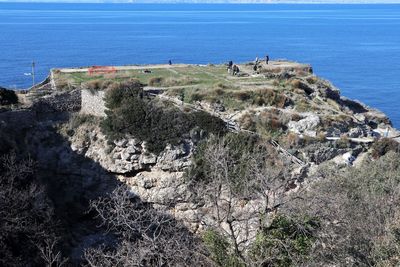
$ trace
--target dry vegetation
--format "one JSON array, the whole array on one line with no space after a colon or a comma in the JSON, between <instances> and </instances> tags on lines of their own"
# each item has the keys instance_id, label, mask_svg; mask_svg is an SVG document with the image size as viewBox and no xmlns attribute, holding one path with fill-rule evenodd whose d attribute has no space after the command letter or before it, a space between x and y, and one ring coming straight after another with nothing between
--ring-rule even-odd
<instances>
[{"instance_id":1,"label":"dry vegetation","mask_svg":"<svg viewBox=\"0 0 400 267\"><path fill-rule=\"evenodd\" d=\"M92 198L84 214L74 215L83 220L91 220L89 228L104 230L108 240L85 247L83 261L76 263L64 258L62 253L71 253L64 246L76 237L68 237L70 229L60 229L56 215L69 208L54 206L48 195L60 193L48 191L35 167L46 170L47 166L38 166L30 159L23 158L5 149L16 145L18 141L0 131L0 257L0 266L62 266L79 264L85 266L213 266L232 267L372 266L383 267L400 266L400 145L396 142L385 137L372 145L372 158L368 159L360 166L339 168L335 165L323 164L315 168L305 184L299 185L300 177L291 172L295 169L268 144L271 137L286 148L295 151L304 146L326 146L330 149L349 149L352 145L346 134L336 141L328 143L323 129L337 125L349 128L353 123L353 118L340 112L340 105L332 99L313 99L316 86L332 86L301 69L294 69L290 73L281 67L259 70L266 76L247 77L229 76L223 66L176 68L171 70L155 69L150 72L135 70L113 74L89 76L85 73L71 74L54 73L58 78L56 84L62 91L78 87L93 90L106 90L107 117L102 120L74 113L62 127L64 136L73 136L78 129L90 132L85 126L99 125L110 141L129 135L147 143L149 152L159 154L169 144L177 145L194 131L206 133L194 146L191 165L185 174L189 203L203 207L212 219L202 221L201 230L196 235L188 230L183 223L161 209L159 203L145 203L126 186L120 185L99 197ZM167 93L190 103L201 101L222 103L226 108L239 110L239 122L242 128L261 134L228 133L224 122L208 113L178 108L160 100L147 98L143 90L144 85L156 87L170 87ZM288 121L300 121L306 115L297 112L323 111L327 104L336 114L321 115L322 124L316 129L317 137L309 137L287 131ZM57 182L65 191L77 176L72 176ZM67 203L83 205L78 198Z\"/></svg>"},{"instance_id":2,"label":"dry vegetation","mask_svg":"<svg viewBox=\"0 0 400 267\"><path fill-rule=\"evenodd\" d=\"M360 168L350 168L343 170L338 170L333 166L327 166L320 169L319 174L322 178L313 185L306 195L302 193L301 201L291 203L290 208L284 209L289 217L306 216L319 218L321 225L321 229L318 234L318 238L308 262L307 266L326 266L330 265L343 266L398 266L400 262L399 208L400 200L400 176L399 155L391 152L375 162L366 161Z\"/></svg>"}]
</instances>

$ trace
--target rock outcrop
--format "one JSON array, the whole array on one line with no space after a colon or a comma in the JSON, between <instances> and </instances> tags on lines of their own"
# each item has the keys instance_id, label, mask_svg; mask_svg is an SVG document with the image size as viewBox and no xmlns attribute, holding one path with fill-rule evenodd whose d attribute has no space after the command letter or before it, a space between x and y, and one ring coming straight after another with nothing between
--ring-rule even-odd
<instances>
[{"instance_id":1,"label":"rock outcrop","mask_svg":"<svg viewBox=\"0 0 400 267\"><path fill-rule=\"evenodd\" d=\"M168 145L159 153L151 153L144 142L131 135L110 142L102 132L100 125L101 117L105 117L104 92L92 94L86 90L54 91L50 85L42 84L40 88L46 88L46 94L31 98L33 104L25 109L0 112L0 138L3 131L24 132L21 144L0 141L0 153L2 147L18 147L34 157L40 166L44 177L50 181L56 202L67 215L76 216L69 208L80 210L83 214L88 202L111 191L115 184L122 183L128 185L132 193L156 208L170 213L182 221L194 232L201 232L207 227L217 226L229 232L229 227L246 230L246 238L238 234L237 239L244 242L249 235L254 238L260 225L259 218L245 217L259 211L271 208L261 199L232 198L232 216L246 219L233 226L218 220L211 199L198 200L189 186L186 173L191 164L199 142L207 136L204 131L193 131L176 145ZM208 103L206 99L196 105L172 100L171 105L179 105L180 109L198 109L221 118L232 132L250 132L274 141L277 153L286 163L295 155L305 162L304 166L293 164L285 170L292 179L284 194L290 194L291 190L297 190L314 178L308 172L317 169L320 163L333 162L339 167L353 164L359 154L365 157L369 150L375 133L384 134L382 128L395 132L388 118L382 113L369 108L362 104L340 96L339 90L329 83L313 76L311 67L303 66L301 68L265 69L261 77L275 79L277 89L257 87L255 100L242 103L241 109L229 107L229 102L224 99ZM93 232L75 229L78 238L71 241L77 249L99 237ZM252 96L247 89L254 84L246 84L240 94L233 89L233 97L247 100ZM91 118L76 125L71 123L73 116ZM216 202L222 206L227 195L222 186L220 198ZM290 100L290 105L275 105L279 98ZM165 102L174 96L160 97ZM227 93L221 89L218 94L223 95ZM269 81L268 86L275 83Z\"/></svg>"}]
</instances>

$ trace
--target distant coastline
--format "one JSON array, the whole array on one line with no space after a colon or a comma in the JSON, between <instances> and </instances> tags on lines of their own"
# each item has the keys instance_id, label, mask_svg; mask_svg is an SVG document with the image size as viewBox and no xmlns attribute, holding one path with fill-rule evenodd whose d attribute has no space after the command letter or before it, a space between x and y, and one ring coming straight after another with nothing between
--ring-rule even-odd
<instances>
[{"instance_id":1,"label":"distant coastline","mask_svg":"<svg viewBox=\"0 0 400 267\"><path fill-rule=\"evenodd\" d=\"M400 0L389 0L385 1L373 0L304 0L300 1L290 0L0 0L0 3L85 3L110 4L114 3L119 4L329 4L347 4L351 5L368 4L400 4Z\"/></svg>"}]
</instances>

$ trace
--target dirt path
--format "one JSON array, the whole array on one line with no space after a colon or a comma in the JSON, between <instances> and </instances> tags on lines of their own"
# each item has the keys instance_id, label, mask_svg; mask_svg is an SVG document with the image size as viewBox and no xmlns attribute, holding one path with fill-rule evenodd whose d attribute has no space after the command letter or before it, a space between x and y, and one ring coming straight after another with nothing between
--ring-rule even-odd
<instances>
[{"instance_id":1,"label":"dirt path","mask_svg":"<svg viewBox=\"0 0 400 267\"><path fill-rule=\"evenodd\" d=\"M181 68L191 66L193 65L185 64L176 64L172 65L164 64L160 64L158 65L145 65L125 66L103 66L106 67L111 67L116 68L114 69L118 71L131 70L152 69L159 69L157 68L166 69ZM88 72L90 67L85 67L87 68L64 68L58 69L60 72L65 73L73 73L84 72Z\"/></svg>"}]
</instances>

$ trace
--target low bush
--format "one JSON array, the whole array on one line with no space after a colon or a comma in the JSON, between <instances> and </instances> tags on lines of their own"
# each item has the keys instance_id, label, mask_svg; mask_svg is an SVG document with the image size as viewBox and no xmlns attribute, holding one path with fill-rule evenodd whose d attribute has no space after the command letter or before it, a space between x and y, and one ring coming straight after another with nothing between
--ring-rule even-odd
<instances>
[{"instance_id":1,"label":"low bush","mask_svg":"<svg viewBox=\"0 0 400 267\"><path fill-rule=\"evenodd\" d=\"M67 130L68 131L73 131L80 127L81 125L89 123L93 123L97 121L97 119L95 116L83 114L75 113L70 116L67 126L66 124Z\"/></svg>"},{"instance_id":2,"label":"low bush","mask_svg":"<svg viewBox=\"0 0 400 267\"><path fill-rule=\"evenodd\" d=\"M289 212L288 216L304 216L320 218L321 227L317 234L317 241L306 264L299 264L299 266L400 266L400 237L399 233L400 225L400 213L398 208L400 204L400 153L389 152L375 161L367 159L357 168L351 167L344 169L337 168L336 164L320 166L316 175L322 177L306 190L298 193L298 201L290 203L284 208Z\"/></svg>"},{"instance_id":3,"label":"low bush","mask_svg":"<svg viewBox=\"0 0 400 267\"><path fill-rule=\"evenodd\" d=\"M218 82L215 86L216 88L225 89L229 89L230 87L225 84L221 82Z\"/></svg>"},{"instance_id":4,"label":"low bush","mask_svg":"<svg viewBox=\"0 0 400 267\"><path fill-rule=\"evenodd\" d=\"M209 133L220 135L225 133L226 127L223 121L204 112L194 112L186 113L164 102L144 98L142 84L135 82L129 83L119 83L118 87L109 88L105 97L106 106L108 109L106 112L107 117L102 121L101 126L103 131L107 136L109 140L120 138L127 134L132 135L146 142L148 150L155 153L159 153L169 144L175 145L188 136L191 129L197 127Z\"/></svg>"},{"instance_id":5,"label":"low bush","mask_svg":"<svg viewBox=\"0 0 400 267\"><path fill-rule=\"evenodd\" d=\"M220 119L216 117L210 116L208 113L202 111L196 112L195 112L189 115L193 118L194 125L210 133L212 133L218 135L218 136L223 135L227 132L227 129L225 123Z\"/></svg>"},{"instance_id":6,"label":"low bush","mask_svg":"<svg viewBox=\"0 0 400 267\"><path fill-rule=\"evenodd\" d=\"M193 163L191 167L187 172L187 177L192 185L196 185L198 183L213 183L212 177L208 173L213 167L208 164L205 160L210 149L218 145L222 145L227 154L226 155L225 163L229 166L228 171L229 182L234 190L237 194L246 194L241 190L244 186L244 174L251 171L248 163L251 159L250 155L254 153L265 153L266 158L268 154L268 147L264 145L261 139L255 135L244 133L229 133L221 138L214 138L208 141L201 143L200 144L193 158ZM214 162L213 164L218 164Z\"/></svg>"},{"instance_id":7,"label":"low bush","mask_svg":"<svg viewBox=\"0 0 400 267\"><path fill-rule=\"evenodd\" d=\"M340 139L335 142L335 145L339 148L346 149L344 148L349 148L351 145L350 139L346 136L341 136Z\"/></svg>"},{"instance_id":8,"label":"low bush","mask_svg":"<svg viewBox=\"0 0 400 267\"><path fill-rule=\"evenodd\" d=\"M296 110L296 111L301 112L308 112L316 109L310 104L310 102L303 98L302 98L297 101L296 102L294 106Z\"/></svg>"},{"instance_id":9,"label":"low bush","mask_svg":"<svg viewBox=\"0 0 400 267\"><path fill-rule=\"evenodd\" d=\"M99 79L94 79L96 80L91 80L83 84L82 87L90 90L100 90L104 89L103 86L103 81Z\"/></svg>"},{"instance_id":10,"label":"low bush","mask_svg":"<svg viewBox=\"0 0 400 267\"><path fill-rule=\"evenodd\" d=\"M259 121L259 124L264 128L273 131L275 131L283 129L285 126L282 122L279 116L274 114L270 111L262 111L258 117Z\"/></svg>"},{"instance_id":11,"label":"low bush","mask_svg":"<svg viewBox=\"0 0 400 267\"><path fill-rule=\"evenodd\" d=\"M10 90L3 88L0 87L0 105L6 105L17 104L18 102L18 97L15 92L14 90Z\"/></svg>"},{"instance_id":12,"label":"low bush","mask_svg":"<svg viewBox=\"0 0 400 267\"><path fill-rule=\"evenodd\" d=\"M241 101L245 101L249 99L250 99L251 95L249 91L237 91L239 92L234 92L233 94L235 98Z\"/></svg>"},{"instance_id":13,"label":"low bush","mask_svg":"<svg viewBox=\"0 0 400 267\"><path fill-rule=\"evenodd\" d=\"M301 115L297 113L292 113L291 117L291 121L298 121L302 119Z\"/></svg>"},{"instance_id":14,"label":"low bush","mask_svg":"<svg viewBox=\"0 0 400 267\"><path fill-rule=\"evenodd\" d=\"M315 84L318 80L319 79L315 76L311 76L306 79L309 84Z\"/></svg>"},{"instance_id":15,"label":"low bush","mask_svg":"<svg viewBox=\"0 0 400 267\"><path fill-rule=\"evenodd\" d=\"M293 79L290 83L293 89L300 89L302 90L308 95L312 94L314 91L311 87L301 80L297 79Z\"/></svg>"},{"instance_id":16,"label":"low bush","mask_svg":"<svg viewBox=\"0 0 400 267\"><path fill-rule=\"evenodd\" d=\"M319 142L325 142L326 140L326 133L322 132L320 132L316 135L318 136L316 137Z\"/></svg>"},{"instance_id":17,"label":"low bush","mask_svg":"<svg viewBox=\"0 0 400 267\"><path fill-rule=\"evenodd\" d=\"M219 266L226 267L231 266L240 267L245 265L238 257L231 253L230 249L231 245L227 238L214 230L207 230L203 235L203 241L211 255L212 260Z\"/></svg>"},{"instance_id":18,"label":"low bush","mask_svg":"<svg viewBox=\"0 0 400 267\"><path fill-rule=\"evenodd\" d=\"M152 86L161 86L164 80L164 78L160 77L152 77L154 78L150 78L148 82L149 85Z\"/></svg>"},{"instance_id":19,"label":"low bush","mask_svg":"<svg viewBox=\"0 0 400 267\"><path fill-rule=\"evenodd\" d=\"M281 139L280 143L286 147L291 148L296 147L301 143L301 139L300 138L296 133L291 132L286 135L281 137Z\"/></svg>"},{"instance_id":20,"label":"low bush","mask_svg":"<svg viewBox=\"0 0 400 267\"><path fill-rule=\"evenodd\" d=\"M60 78L56 80L55 84L57 89L60 90L65 91L70 90L72 89L72 85L68 82L69 81L63 78Z\"/></svg>"},{"instance_id":21,"label":"low bush","mask_svg":"<svg viewBox=\"0 0 400 267\"><path fill-rule=\"evenodd\" d=\"M191 94L190 94L189 98L189 102L191 103L199 101L202 101L204 99L204 95L202 93L194 92Z\"/></svg>"},{"instance_id":22,"label":"low bush","mask_svg":"<svg viewBox=\"0 0 400 267\"><path fill-rule=\"evenodd\" d=\"M247 130L251 131L255 131L256 130L256 126L254 116L248 112L244 113L239 119L240 126L244 129Z\"/></svg>"},{"instance_id":23,"label":"low bush","mask_svg":"<svg viewBox=\"0 0 400 267\"><path fill-rule=\"evenodd\" d=\"M284 107L288 104L290 103L290 99L285 95L281 93L279 93L271 89L263 89L259 90L256 90L253 94L253 104L256 105L261 106L265 105L274 106L279 108L283 108Z\"/></svg>"},{"instance_id":24,"label":"low bush","mask_svg":"<svg viewBox=\"0 0 400 267\"><path fill-rule=\"evenodd\" d=\"M215 95L220 96L224 95L225 93L224 89L218 87L213 90L213 91Z\"/></svg>"},{"instance_id":25,"label":"low bush","mask_svg":"<svg viewBox=\"0 0 400 267\"><path fill-rule=\"evenodd\" d=\"M299 266L302 262L306 262L309 255L316 240L316 233L320 228L319 220L312 218L292 218L282 215L277 215L268 227L264 227L258 234L250 250L250 257L253 261L258 263L257 266L275 266L280 267Z\"/></svg>"},{"instance_id":26,"label":"low bush","mask_svg":"<svg viewBox=\"0 0 400 267\"><path fill-rule=\"evenodd\" d=\"M382 138L374 143L372 146L372 155L374 158L378 158L384 155L390 151L399 152L400 152L400 144L394 140L389 138Z\"/></svg>"},{"instance_id":27,"label":"low bush","mask_svg":"<svg viewBox=\"0 0 400 267\"><path fill-rule=\"evenodd\" d=\"M264 135L269 137L278 135L287 129L286 124L290 119L288 116L276 109L269 110L265 110L257 114L249 112L244 113L239 119L239 122L242 128L250 131L257 132Z\"/></svg>"}]
</instances>

